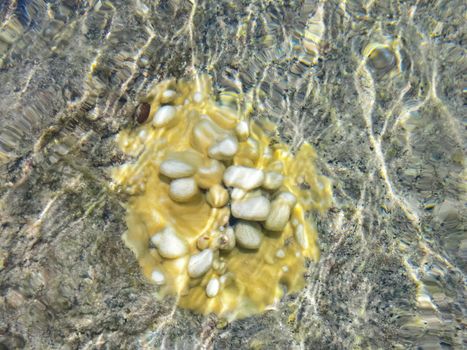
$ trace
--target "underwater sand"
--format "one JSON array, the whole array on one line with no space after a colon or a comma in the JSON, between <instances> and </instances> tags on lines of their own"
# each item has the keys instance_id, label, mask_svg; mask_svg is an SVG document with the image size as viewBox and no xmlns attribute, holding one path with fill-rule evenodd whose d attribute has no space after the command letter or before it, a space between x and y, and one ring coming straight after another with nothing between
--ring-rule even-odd
<instances>
[{"instance_id":1,"label":"underwater sand","mask_svg":"<svg viewBox=\"0 0 467 350\"><path fill-rule=\"evenodd\" d=\"M51 349L407 349L461 349L465 341L465 277L467 254L466 224L465 109L465 3L461 1L231 1L50 1L2 1L0 10L0 348ZM230 322L213 314L205 316L178 306L176 297L158 298L131 251L120 238L126 230L126 199L111 190L111 169L132 161L119 148L115 138L123 130L135 128L135 111L156 83L166 79L191 77L207 73L218 96L239 96L238 108L251 108L256 120L270 119L278 128L282 141L296 152L305 140L316 150L316 169L332 182L333 204L326 213L311 215L317 229L320 254L319 262L307 261L304 288L287 295L263 313Z\"/></svg>"}]
</instances>

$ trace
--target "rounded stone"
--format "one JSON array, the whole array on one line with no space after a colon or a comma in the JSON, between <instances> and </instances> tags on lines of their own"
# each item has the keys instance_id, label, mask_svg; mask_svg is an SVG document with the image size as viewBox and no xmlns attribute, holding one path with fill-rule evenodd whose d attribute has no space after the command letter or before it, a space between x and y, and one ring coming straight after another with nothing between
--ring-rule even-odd
<instances>
[{"instance_id":1,"label":"rounded stone","mask_svg":"<svg viewBox=\"0 0 467 350\"><path fill-rule=\"evenodd\" d=\"M207 163L202 166L198 168L195 178L200 188L205 189L210 189L213 185L221 183L225 167L219 160L210 159Z\"/></svg>"},{"instance_id":2,"label":"rounded stone","mask_svg":"<svg viewBox=\"0 0 467 350\"><path fill-rule=\"evenodd\" d=\"M166 126L175 118L176 114L176 108L173 106L169 105L165 105L165 106L160 107L157 111L154 116L153 123L154 126L158 127L162 127Z\"/></svg>"},{"instance_id":3,"label":"rounded stone","mask_svg":"<svg viewBox=\"0 0 467 350\"><path fill-rule=\"evenodd\" d=\"M163 92L161 96L161 102L164 103L169 103L173 101L176 97L177 95L176 91L169 89Z\"/></svg>"},{"instance_id":4,"label":"rounded stone","mask_svg":"<svg viewBox=\"0 0 467 350\"><path fill-rule=\"evenodd\" d=\"M148 103L142 102L138 107L136 111L135 116L136 121L140 124L143 124L148 118L150 111L150 106Z\"/></svg>"},{"instance_id":5,"label":"rounded stone","mask_svg":"<svg viewBox=\"0 0 467 350\"><path fill-rule=\"evenodd\" d=\"M165 284L165 279L166 281L164 274L160 270L156 269L152 271L151 277L152 281L157 285L161 285Z\"/></svg>"},{"instance_id":6,"label":"rounded stone","mask_svg":"<svg viewBox=\"0 0 467 350\"><path fill-rule=\"evenodd\" d=\"M199 253L191 256L188 263L188 275L192 278L198 278L202 276L208 272L212 265L214 256L213 251L209 249L205 249Z\"/></svg>"},{"instance_id":7,"label":"rounded stone","mask_svg":"<svg viewBox=\"0 0 467 350\"><path fill-rule=\"evenodd\" d=\"M295 239L299 245L302 249L307 249L308 247L308 241L306 236L305 231L303 224L300 224L296 226L294 232Z\"/></svg>"},{"instance_id":8,"label":"rounded stone","mask_svg":"<svg viewBox=\"0 0 467 350\"><path fill-rule=\"evenodd\" d=\"M231 208L232 215L237 218L242 219L256 221L264 221L268 217L270 210L270 201L266 197L262 196L247 198L235 201L232 203Z\"/></svg>"},{"instance_id":9,"label":"rounded stone","mask_svg":"<svg viewBox=\"0 0 467 350\"><path fill-rule=\"evenodd\" d=\"M177 159L169 159L164 161L160 165L160 173L170 178L175 179L192 176L196 170L192 165Z\"/></svg>"},{"instance_id":10,"label":"rounded stone","mask_svg":"<svg viewBox=\"0 0 467 350\"><path fill-rule=\"evenodd\" d=\"M387 72L395 66L396 62L396 58L394 52L388 47L384 46L380 46L373 49L370 53L368 57L370 66L376 70L382 72Z\"/></svg>"},{"instance_id":11,"label":"rounded stone","mask_svg":"<svg viewBox=\"0 0 467 350\"><path fill-rule=\"evenodd\" d=\"M297 199L295 195L290 192L286 191L287 192L281 192L277 197L277 199L282 201L287 204L291 207L294 207L297 201Z\"/></svg>"},{"instance_id":12,"label":"rounded stone","mask_svg":"<svg viewBox=\"0 0 467 350\"><path fill-rule=\"evenodd\" d=\"M269 214L263 226L268 230L275 231L280 231L284 230L284 229L287 224L290 217L291 212L291 208L288 203L285 202L279 198L273 201L271 205L271 209Z\"/></svg>"},{"instance_id":13,"label":"rounded stone","mask_svg":"<svg viewBox=\"0 0 467 350\"><path fill-rule=\"evenodd\" d=\"M261 232L261 228L259 224L245 221L239 221L235 226L235 236L237 245L243 248L250 249L257 249L260 247L263 237L263 233Z\"/></svg>"},{"instance_id":14,"label":"rounded stone","mask_svg":"<svg viewBox=\"0 0 467 350\"><path fill-rule=\"evenodd\" d=\"M276 190L280 187L282 186L284 180L284 176L276 172L270 171L272 172L266 172L265 174L265 178L262 187L268 190Z\"/></svg>"},{"instance_id":15,"label":"rounded stone","mask_svg":"<svg viewBox=\"0 0 467 350\"><path fill-rule=\"evenodd\" d=\"M209 190L206 196L206 199L209 205L214 208L218 208L222 207L226 205L229 199L229 195L228 192L223 186L219 185L213 185Z\"/></svg>"},{"instance_id":16,"label":"rounded stone","mask_svg":"<svg viewBox=\"0 0 467 350\"><path fill-rule=\"evenodd\" d=\"M187 254L188 250L187 243L183 239L179 237L174 229L170 227L166 227L151 237L151 241L153 245L157 248L159 254L164 258L169 259L173 259L178 258Z\"/></svg>"},{"instance_id":17,"label":"rounded stone","mask_svg":"<svg viewBox=\"0 0 467 350\"><path fill-rule=\"evenodd\" d=\"M209 157L218 160L227 160L232 159L238 150L238 143L235 137L230 136L215 144L209 148L208 153Z\"/></svg>"},{"instance_id":18,"label":"rounded stone","mask_svg":"<svg viewBox=\"0 0 467 350\"><path fill-rule=\"evenodd\" d=\"M260 187L263 183L264 179L264 173L262 170L243 166L230 166L225 172L223 178L224 183L228 186L233 187L237 187L247 191Z\"/></svg>"},{"instance_id":19,"label":"rounded stone","mask_svg":"<svg viewBox=\"0 0 467 350\"><path fill-rule=\"evenodd\" d=\"M233 188L231 192L231 197L233 200L237 200L241 199L246 195L246 191L242 190L244 189L237 188Z\"/></svg>"},{"instance_id":20,"label":"rounded stone","mask_svg":"<svg viewBox=\"0 0 467 350\"><path fill-rule=\"evenodd\" d=\"M198 187L194 178L190 177L191 178L182 178L174 180L170 183L169 191L169 195L171 199L177 202L186 202L191 200L199 191Z\"/></svg>"},{"instance_id":21,"label":"rounded stone","mask_svg":"<svg viewBox=\"0 0 467 350\"><path fill-rule=\"evenodd\" d=\"M233 228L229 226L220 235L218 239L219 241L219 249L227 251L230 251L235 247L236 241L234 230Z\"/></svg>"},{"instance_id":22,"label":"rounded stone","mask_svg":"<svg viewBox=\"0 0 467 350\"><path fill-rule=\"evenodd\" d=\"M239 121L235 129L237 136L240 139L238 140L245 141L248 137L250 132L248 123L245 121Z\"/></svg>"},{"instance_id":23,"label":"rounded stone","mask_svg":"<svg viewBox=\"0 0 467 350\"><path fill-rule=\"evenodd\" d=\"M216 297L218 293L220 288L220 283L218 278L215 277L210 279L206 287L206 295L210 298Z\"/></svg>"}]
</instances>

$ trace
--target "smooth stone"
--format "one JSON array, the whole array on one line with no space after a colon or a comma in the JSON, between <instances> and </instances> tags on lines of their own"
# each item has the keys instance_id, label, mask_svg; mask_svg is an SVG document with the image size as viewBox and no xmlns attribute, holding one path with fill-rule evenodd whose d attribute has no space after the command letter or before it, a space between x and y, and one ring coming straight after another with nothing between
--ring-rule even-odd
<instances>
[{"instance_id":1,"label":"smooth stone","mask_svg":"<svg viewBox=\"0 0 467 350\"><path fill-rule=\"evenodd\" d=\"M223 178L223 180L226 185L232 187L237 187L242 189L248 191L261 186L264 180L264 173L262 170L248 167L240 166L231 166L226 169Z\"/></svg>"},{"instance_id":2,"label":"smooth stone","mask_svg":"<svg viewBox=\"0 0 467 350\"><path fill-rule=\"evenodd\" d=\"M292 207L294 207L297 201L297 200L296 196L291 193L287 191L288 192L282 192L275 198L280 199Z\"/></svg>"},{"instance_id":3,"label":"smooth stone","mask_svg":"<svg viewBox=\"0 0 467 350\"><path fill-rule=\"evenodd\" d=\"M166 105L161 107L160 107L155 114L153 121L153 125L157 127L163 127L167 125L175 118L176 114L176 109L174 106Z\"/></svg>"},{"instance_id":4,"label":"smooth stone","mask_svg":"<svg viewBox=\"0 0 467 350\"><path fill-rule=\"evenodd\" d=\"M284 176L276 172L271 172L271 171L265 173L265 178L262 187L268 190L276 190L280 187L282 186L284 180Z\"/></svg>"},{"instance_id":5,"label":"smooth stone","mask_svg":"<svg viewBox=\"0 0 467 350\"><path fill-rule=\"evenodd\" d=\"M244 248L251 249L258 249L261 244L263 236L260 225L256 223L249 222L243 221L239 221L235 226L235 236L237 245Z\"/></svg>"},{"instance_id":6,"label":"smooth stone","mask_svg":"<svg viewBox=\"0 0 467 350\"><path fill-rule=\"evenodd\" d=\"M151 278L154 283L158 285L162 285L165 284L165 277L163 273L159 270L153 270L152 275L151 273Z\"/></svg>"},{"instance_id":7,"label":"smooth stone","mask_svg":"<svg viewBox=\"0 0 467 350\"><path fill-rule=\"evenodd\" d=\"M167 103L171 102L175 99L177 95L176 91L168 89L169 90L165 90L161 95L161 102L163 103Z\"/></svg>"},{"instance_id":8,"label":"smooth stone","mask_svg":"<svg viewBox=\"0 0 467 350\"><path fill-rule=\"evenodd\" d=\"M208 163L203 165L203 166L198 168L195 178L200 188L204 189L208 189L217 184L221 183L225 167L219 160L210 159Z\"/></svg>"},{"instance_id":9,"label":"smooth stone","mask_svg":"<svg viewBox=\"0 0 467 350\"><path fill-rule=\"evenodd\" d=\"M202 116L202 119L193 127L192 132L191 139L191 143L194 149L202 153L207 152L210 147L215 143L215 141L220 139L224 136L225 138L225 130L221 128L217 125L207 116Z\"/></svg>"},{"instance_id":10,"label":"smooth stone","mask_svg":"<svg viewBox=\"0 0 467 350\"><path fill-rule=\"evenodd\" d=\"M197 103L198 103L202 102L203 98L203 96L201 92L198 91L193 94L193 101Z\"/></svg>"},{"instance_id":11,"label":"smooth stone","mask_svg":"<svg viewBox=\"0 0 467 350\"><path fill-rule=\"evenodd\" d=\"M291 208L288 203L280 198L278 198L271 203L271 209L267 218L263 226L268 230L275 231L282 231L288 223L290 216L291 212Z\"/></svg>"},{"instance_id":12,"label":"smooth stone","mask_svg":"<svg viewBox=\"0 0 467 350\"><path fill-rule=\"evenodd\" d=\"M209 271L212 265L213 261L213 255L214 257L213 251L209 249L205 249L199 253L191 256L188 263L188 275L192 278L198 278L202 276Z\"/></svg>"},{"instance_id":13,"label":"smooth stone","mask_svg":"<svg viewBox=\"0 0 467 350\"><path fill-rule=\"evenodd\" d=\"M187 178L182 178L174 180L170 184L169 191L169 195L171 199L177 202L186 202L192 199L199 191L196 181L191 177Z\"/></svg>"},{"instance_id":14,"label":"smooth stone","mask_svg":"<svg viewBox=\"0 0 467 350\"><path fill-rule=\"evenodd\" d=\"M283 173L284 169L284 167L283 162L279 160L275 160L268 164L268 170L271 172Z\"/></svg>"},{"instance_id":15,"label":"smooth stone","mask_svg":"<svg viewBox=\"0 0 467 350\"><path fill-rule=\"evenodd\" d=\"M273 154L272 149L268 146L266 146L263 150L263 157L264 159L269 161L272 158Z\"/></svg>"},{"instance_id":16,"label":"smooth stone","mask_svg":"<svg viewBox=\"0 0 467 350\"><path fill-rule=\"evenodd\" d=\"M210 108L208 113L210 118L220 127L229 130L234 129L238 121L238 117L236 111L226 106L213 106L213 108Z\"/></svg>"},{"instance_id":17,"label":"smooth stone","mask_svg":"<svg viewBox=\"0 0 467 350\"><path fill-rule=\"evenodd\" d=\"M211 243L211 239L212 240L210 236L206 234L203 235L197 239L197 248L201 250L207 249Z\"/></svg>"},{"instance_id":18,"label":"smooth stone","mask_svg":"<svg viewBox=\"0 0 467 350\"><path fill-rule=\"evenodd\" d=\"M239 153L243 159L251 161L253 164L260 158L261 154L260 155L261 151L260 143L256 140L250 137L246 140L247 141L242 142L242 147L240 152Z\"/></svg>"},{"instance_id":19,"label":"smooth stone","mask_svg":"<svg viewBox=\"0 0 467 350\"><path fill-rule=\"evenodd\" d=\"M372 50L368 57L369 64L375 69L382 72L387 72L395 67L396 61L396 57L393 51L389 47L381 46L383 47L378 47Z\"/></svg>"},{"instance_id":20,"label":"smooth stone","mask_svg":"<svg viewBox=\"0 0 467 350\"><path fill-rule=\"evenodd\" d=\"M234 230L234 229L230 226L226 228L224 232L222 232L219 238L219 249L226 251L231 251L235 247L236 241Z\"/></svg>"},{"instance_id":21,"label":"smooth stone","mask_svg":"<svg viewBox=\"0 0 467 350\"><path fill-rule=\"evenodd\" d=\"M248 220L257 221L261 221L266 220L270 211L270 201L266 197L262 196L253 197L239 200L233 202L231 206L231 211L233 216L237 218Z\"/></svg>"},{"instance_id":22,"label":"smooth stone","mask_svg":"<svg viewBox=\"0 0 467 350\"><path fill-rule=\"evenodd\" d=\"M278 249L275 256L280 259L285 258L285 254L286 255L284 250L282 249Z\"/></svg>"},{"instance_id":23,"label":"smooth stone","mask_svg":"<svg viewBox=\"0 0 467 350\"><path fill-rule=\"evenodd\" d=\"M250 131L249 130L249 126L247 122L245 121L239 121L235 129L237 136L241 141L245 141L249 136Z\"/></svg>"},{"instance_id":24,"label":"smooth stone","mask_svg":"<svg viewBox=\"0 0 467 350\"><path fill-rule=\"evenodd\" d=\"M246 196L246 191L242 190L244 189L237 188L233 188L231 192L231 197L233 200L237 200L241 199Z\"/></svg>"},{"instance_id":25,"label":"smooth stone","mask_svg":"<svg viewBox=\"0 0 467 350\"><path fill-rule=\"evenodd\" d=\"M156 247L159 253L163 258L170 259L174 259L178 258L187 254L188 250L187 243L183 239L179 237L174 229L170 227L166 227L161 231L152 236L151 239L152 244Z\"/></svg>"},{"instance_id":26,"label":"smooth stone","mask_svg":"<svg viewBox=\"0 0 467 350\"><path fill-rule=\"evenodd\" d=\"M308 243L303 224L298 224L294 231L295 239L302 249L307 249L308 247Z\"/></svg>"},{"instance_id":27,"label":"smooth stone","mask_svg":"<svg viewBox=\"0 0 467 350\"><path fill-rule=\"evenodd\" d=\"M226 226L230 219L231 211L229 207L227 206L217 209L219 210L218 215L218 226Z\"/></svg>"},{"instance_id":28,"label":"smooth stone","mask_svg":"<svg viewBox=\"0 0 467 350\"><path fill-rule=\"evenodd\" d=\"M220 287L220 282L218 278L211 278L208 283L206 287L206 295L210 298L214 297L218 294Z\"/></svg>"},{"instance_id":29,"label":"smooth stone","mask_svg":"<svg viewBox=\"0 0 467 350\"><path fill-rule=\"evenodd\" d=\"M169 159L164 161L160 165L160 173L170 178L175 179L192 176L196 170L192 165L177 159Z\"/></svg>"},{"instance_id":30,"label":"smooth stone","mask_svg":"<svg viewBox=\"0 0 467 350\"><path fill-rule=\"evenodd\" d=\"M208 153L209 157L218 160L228 160L233 158L238 151L238 140L234 137L230 136L213 145L209 148Z\"/></svg>"},{"instance_id":31,"label":"smooth stone","mask_svg":"<svg viewBox=\"0 0 467 350\"><path fill-rule=\"evenodd\" d=\"M144 102L138 106L138 107L136 111L135 116L136 121L140 124L143 124L148 118L150 111L150 106L148 103Z\"/></svg>"},{"instance_id":32,"label":"smooth stone","mask_svg":"<svg viewBox=\"0 0 467 350\"><path fill-rule=\"evenodd\" d=\"M226 205L229 199L229 195L228 192L223 186L219 185L213 185L209 190L206 196L206 199L209 205L214 208L218 208L222 207Z\"/></svg>"}]
</instances>

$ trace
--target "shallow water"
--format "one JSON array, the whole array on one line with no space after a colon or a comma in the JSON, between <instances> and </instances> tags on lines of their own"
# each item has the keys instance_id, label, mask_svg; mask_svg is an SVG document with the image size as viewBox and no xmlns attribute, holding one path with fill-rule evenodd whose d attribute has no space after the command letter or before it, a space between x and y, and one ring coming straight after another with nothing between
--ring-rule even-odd
<instances>
[{"instance_id":1,"label":"shallow water","mask_svg":"<svg viewBox=\"0 0 467 350\"><path fill-rule=\"evenodd\" d=\"M388 348L458 349L465 343L465 276L467 249L465 234L465 78L465 4L461 1L201 1L22 1L4 1L0 5L0 164L1 181L0 300L0 344L7 348L145 348L184 349L198 348L311 349ZM166 78L188 77L205 72L213 79L217 94L242 94L241 104L251 104L259 121L266 117L277 123L283 140L296 150L305 139L318 151L318 169L333 181L334 206L324 215L316 215L322 256L319 263L308 266L305 290L287 297L264 314L226 324L214 316L203 317L176 307L173 299L157 300L133 256L120 239L125 227L123 200L108 190L110 168L129 160L116 147L115 134L133 125L134 110L154 84Z\"/></svg>"}]
</instances>

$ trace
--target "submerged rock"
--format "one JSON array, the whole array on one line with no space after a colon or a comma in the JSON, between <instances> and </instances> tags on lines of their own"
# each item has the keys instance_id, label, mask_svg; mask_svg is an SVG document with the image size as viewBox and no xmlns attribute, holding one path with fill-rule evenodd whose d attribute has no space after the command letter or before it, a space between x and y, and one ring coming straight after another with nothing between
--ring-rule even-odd
<instances>
[{"instance_id":1,"label":"submerged rock","mask_svg":"<svg viewBox=\"0 0 467 350\"><path fill-rule=\"evenodd\" d=\"M156 111L156 112L154 116L153 123L154 126L159 127L163 127L168 125L175 118L176 114L176 109L174 106L166 105L161 107Z\"/></svg>"},{"instance_id":2,"label":"submerged rock","mask_svg":"<svg viewBox=\"0 0 467 350\"><path fill-rule=\"evenodd\" d=\"M237 218L242 219L256 221L262 221L266 219L270 211L270 201L266 197L262 196L258 196L249 198L237 200L233 202L231 207L232 215Z\"/></svg>"},{"instance_id":3,"label":"submerged rock","mask_svg":"<svg viewBox=\"0 0 467 350\"><path fill-rule=\"evenodd\" d=\"M259 224L245 221L239 221L235 226L235 233L236 241L239 246L243 248L252 249L258 249L260 246L262 241L263 235L261 231L261 227Z\"/></svg>"},{"instance_id":4,"label":"submerged rock","mask_svg":"<svg viewBox=\"0 0 467 350\"><path fill-rule=\"evenodd\" d=\"M184 239L179 237L174 229L170 227L166 227L166 228L151 237L151 241L157 249L160 255L165 258L172 259L178 258L188 253L188 247Z\"/></svg>"},{"instance_id":5,"label":"submerged rock","mask_svg":"<svg viewBox=\"0 0 467 350\"><path fill-rule=\"evenodd\" d=\"M170 184L169 194L170 198L177 202L186 202L192 199L199 191L197 184L193 177L188 178L184 178L173 180Z\"/></svg>"},{"instance_id":6,"label":"submerged rock","mask_svg":"<svg viewBox=\"0 0 467 350\"><path fill-rule=\"evenodd\" d=\"M247 191L254 189L261 186L264 180L264 173L262 170L248 167L240 166L232 166L227 168L224 174L223 179L224 183L228 186L233 187L237 187Z\"/></svg>"},{"instance_id":7,"label":"submerged rock","mask_svg":"<svg viewBox=\"0 0 467 350\"><path fill-rule=\"evenodd\" d=\"M210 269L212 265L213 261L213 257L214 257L212 249L206 249L198 253L191 256L188 263L188 273L191 278L198 278L202 276L207 273Z\"/></svg>"}]
</instances>

